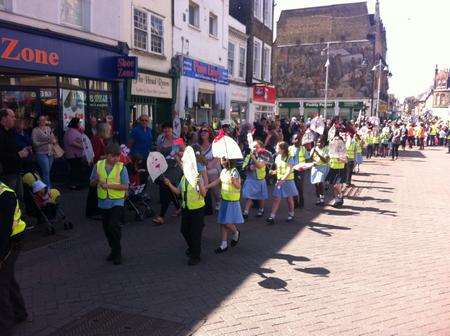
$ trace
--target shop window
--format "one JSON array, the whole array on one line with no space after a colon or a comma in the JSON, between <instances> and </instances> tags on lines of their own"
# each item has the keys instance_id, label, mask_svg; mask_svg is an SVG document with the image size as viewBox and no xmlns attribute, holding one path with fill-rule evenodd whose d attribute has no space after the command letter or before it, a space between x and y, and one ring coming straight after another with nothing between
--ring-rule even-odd
<instances>
[{"instance_id":1,"label":"shop window","mask_svg":"<svg viewBox=\"0 0 450 336\"><path fill-rule=\"evenodd\" d=\"M89 87L91 90L106 91L110 91L112 90L112 86L110 82L96 81L91 80L90 82L89 80Z\"/></svg>"},{"instance_id":2,"label":"shop window","mask_svg":"<svg viewBox=\"0 0 450 336\"><path fill-rule=\"evenodd\" d=\"M40 114L46 116L50 124L53 129L58 130L59 128L59 115L57 95L57 90L50 88L43 88L39 90L39 101L41 110Z\"/></svg>"},{"instance_id":3,"label":"shop window","mask_svg":"<svg viewBox=\"0 0 450 336\"><path fill-rule=\"evenodd\" d=\"M84 128L85 122L86 95L85 91L79 90L61 89L60 93L63 116L63 122L64 130L66 130L68 124L72 119L76 117L80 119L80 123Z\"/></svg>"},{"instance_id":4,"label":"shop window","mask_svg":"<svg viewBox=\"0 0 450 336\"><path fill-rule=\"evenodd\" d=\"M15 113L17 119L22 119L32 128L37 117L37 95L35 91L20 91L16 91L0 91L1 107L4 108L8 108L12 109Z\"/></svg>"},{"instance_id":5,"label":"shop window","mask_svg":"<svg viewBox=\"0 0 450 336\"><path fill-rule=\"evenodd\" d=\"M230 77L234 77L235 58L235 46L233 43L229 42L228 45L228 67L229 75Z\"/></svg>"},{"instance_id":6,"label":"shop window","mask_svg":"<svg viewBox=\"0 0 450 336\"><path fill-rule=\"evenodd\" d=\"M137 49L147 50L148 38L148 20L147 13L143 11L137 10L139 9L134 9L134 47L139 48Z\"/></svg>"},{"instance_id":7,"label":"shop window","mask_svg":"<svg viewBox=\"0 0 450 336\"><path fill-rule=\"evenodd\" d=\"M197 28L200 28L199 20L200 14L200 10L199 5L191 1L189 3L189 24Z\"/></svg>"},{"instance_id":8,"label":"shop window","mask_svg":"<svg viewBox=\"0 0 450 336\"><path fill-rule=\"evenodd\" d=\"M60 85L65 88L77 88L86 89L87 87L87 80L78 78L66 77L60 77Z\"/></svg>"},{"instance_id":9,"label":"shop window","mask_svg":"<svg viewBox=\"0 0 450 336\"><path fill-rule=\"evenodd\" d=\"M264 81L269 82L270 82L271 78L271 73L270 75L271 69L271 47L267 45L264 45L263 54L263 59L262 57L263 63L262 69L263 71L263 75L262 77Z\"/></svg>"},{"instance_id":10,"label":"shop window","mask_svg":"<svg viewBox=\"0 0 450 336\"><path fill-rule=\"evenodd\" d=\"M253 54L253 77L257 79L261 79L261 60L262 46L262 42L254 37Z\"/></svg>"},{"instance_id":11,"label":"shop window","mask_svg":"<svg viewBox=\"0 0 450 336\"><path fill-rule=\"evenodd\" d=\"M89 116L94 117L101 121L106 121L108 115L112 114L111 110L112 102L112 96L110 93L94 91L90 91L88 100L89 104Z\"/></svg>"},{"instance_id":12,"label":"shop window","mask_svg":"<svg viewBox=\"0 0 450 336\"><path fill-rule=\"evenodd\" d=\"M246 48L241 46L239 49L239 77L243 79L245 77L245 73L246 55Z\"/></svg>"},{"instance_id":13,"label":"shop window","mask_svg":"<svg viewBox=\"0 0 450 336\"><path fill-rule=\"evenodd\" d=\"M164 39L163 32L164 34L163 20L160 18L152 14L151 19L151 51L159 54L163 54L164 52Z\"/></svg>"},{"instance_id":14,"label":"shop window","mask_svg":"<svg viewBox=\"0 0 450 336\"><path fill-rule=\"evenodd\" d=\"M84 0L61 0L60 5L60 20L61 24L72 26L79 28L83 28L86 20L85 20L84 16L88 16L86 14L87 10L87 6Z\"/></svg>"},{"instance_id":15,"label":"shop window","mask_svg":"<svg viewBox=\"0 0 450 336\"><path fill-rule=\"evenodd\" d=\"M272 29L272 16L273 4L273 0L264 0L264 24L271 29Z\"/></svg>"},{"instance_id":16,"label":"shop window","mask_svg":"<svg viewBox=\"0 0 450 336\"><path fill-rule=\"evenodd\" d=\"M209 34L210 36L217 37L218 35L218 18L216 14L210 13L209 18Z\"/></svg>"}]
</instances>

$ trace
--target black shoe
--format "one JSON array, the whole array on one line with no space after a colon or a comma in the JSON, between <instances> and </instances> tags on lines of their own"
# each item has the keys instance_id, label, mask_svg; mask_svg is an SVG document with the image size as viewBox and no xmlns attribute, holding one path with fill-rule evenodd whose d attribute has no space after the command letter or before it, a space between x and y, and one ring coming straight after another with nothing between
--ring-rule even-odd
<instances>
[{"instance_id":1,"label":"black shoe","mask_svg":"<svg viewBox=\"0 0 450 336\"><path fill-rule=\"evenodd\" d=\"M187 248L185 252L185 255L190 257L191 255L191 253L189 248Z\"/></svg>"},{"instance_id":2,"label":"black shoe","mask_svg":"<svg viewBox=\"0 0 450 336\"><path fill-rule=\"evenodd\" d=\"M188 265L190 266L194 266L200 263L201 260L198 256L197 258L191 257L188 261Z\"/></svg>"},{"instance_id":3,"label":"black shoe","mask_svg":"<svg viewBox=\"0 0 450 336\"><path fill-rule=\"evenodd\" d=\"M238 239L236 240L232 239L231 242L231 247L235 247L238 243L240 239L241 234L239 230L237 231L238 233Z\"/></svg>"},{"instance_id":4,"label":"black shoe","mask_svg":"<svg viewBox=\"0 0 450 336\"><path fill-rule=\"evenodd\" d=\"M245 220L247 220L249 216L248 213L243 212L242 215Z\"/></svg>"},{"instance_id":5,"label":"black shoe","mask_svg":"<svg viewBox=\"0 0 450 336\"><path fill-rule=\"evenodd\" d=\"M218 248L213 251L217 254L220 254L226 252L228 250L228 246L224 249L223 249L219 246Z\"/></svg>"},{"instance_id":6,"label":"black shoe","mask_svg":"<svg viewBox=\"0 0 450 336\"><path fill-rule=\"evenodd\" d=\"M122 257L120 256L118 256L113 259L113 264L116 265L121 265L122 263Z\"/></svg>"},{"instance_id":7,"label":"black shoe","mask_svg":"<svg viewBox=\"0 0 450 336\"><path fill-rule=\"evenodd\" d=\"M107 256L106 261L113 261L114 259L114 257L112 253L111 253Z\"/></svg>"},{"instance_id":8,"label":"black shoe","mask_svg":"<svg viewBox=\"0 0 450 336\"><path fill-rule=\"evenodd\" d=\"M274 225L275 223L275 221L273 217L268 217L266 220L267 224L270 225Z\"/></svg>"}]
</instances>

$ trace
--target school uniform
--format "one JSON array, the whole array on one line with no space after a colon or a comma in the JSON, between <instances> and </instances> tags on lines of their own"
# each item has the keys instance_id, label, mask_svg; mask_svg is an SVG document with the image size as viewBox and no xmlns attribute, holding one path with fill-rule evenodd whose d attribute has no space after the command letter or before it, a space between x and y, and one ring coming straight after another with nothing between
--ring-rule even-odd
<instances>
[{"instance_id":1,"label":"school uniform","mask_svg":"<svg viewBox=\"0 0 450 336\"><path fill-rule=\"evenodd\" d=\"M332 185L344 183L346 179L346 176L345 163L341 162L339 159L335 158L330 158L329 164L330 168L330 170L327 177L328 182Z\"/></svg>"},{"instance_id":2,"label":"school uniform","mask_svg":"<svg viewBox=\"0 0 450 336\"><path fill-rule=\"evenodd\" d=\"M363 147L361 141L355 140L356 144L356 152L355 163L359 165L363 163Z\"/></svg>"},{"instance_id":3,"label":"school uniform","mask_svg":"<svg viewBox=\"0 0 450 336\"><path fill-rule=\"evenodd\" d=\"M306 161L310 159L309 153L304 146L297 147L294 145L289 146L289 154L293 161L295 165L302 163L306 163ZM305 171L294 171L294 181L297 188L298 194L298 207L303 208L304 206L304 185Z\"/></svg>"},{"instance_id":4,"label":"school uniform","mask_svg":"<svg viewBox=\"0 0 450 336\"><path fill-rule=\"evenodd\" d=\"M236 168L231 169L223 169L220 174L221 186L221 198L222 198L218 214L218 220L219 224L240 224L244 223L244 219L242 213L240 202L240 189L236 188L232 183L232 178L236 179L240 177L239 173Z\"/></svg>"},{"instance_id":5,"label":"school uniform","mask_svg":"<svg viewBox=\"0 0 450 336\"><path fill-rule=\"evenodd\" d=\"M322 160L321 156L325 159L328 155L329 149L327 146L321 149L317 147L314 149L314 153L312 154L312 158L314 165L311 170L311 175L310 180L311 184L315 184L324 183L327 175L329 171L329 167L327 161ZM316 153L317 152L320 154L320 156Z\"/></svg>"},{"instance_id":6,"label":"school uniform","mask_svg":"<svg viewBox=\"0 0 450 336\"><path fill-rule=\"evenodd\" d=\"M294 173L295 172L291 171L287 178L283 182L280 187L275 186L272 196L276 198L284 198L298 196L298 191L294 181ZM289 165L294 165L294 158L283 159L279 154L275 160L277 176L277 180L281 181L289 168Z\"/></svg>"},{"instance_id":7,"label":"school uniform","mask_svg":"<svg viewBox=\"0 0 450 336\"><path fill-rule=\"evenodd\" d=\"M252 164L251 155L247 155L243 163L242 167L246 172L246 179L243 186L242 191L242 196L244 199L259 200L268 200L268 192L266 179L266 167L260 168L256 168L256 166L254 170L249 169Z\"/></svg>"},{"instance_id":8,"label":"school uniform","mask_svg":"<svg viewBox=\"0 0 450 336\"><path fill-rule=\"evenodd\" d=\"M355 166L356 152L356 143L354 139L352 139L346 143L347 163L345 164L346 176L346 182L349 186L351 183L353 172Z\"/></svg>"}]
</instances>

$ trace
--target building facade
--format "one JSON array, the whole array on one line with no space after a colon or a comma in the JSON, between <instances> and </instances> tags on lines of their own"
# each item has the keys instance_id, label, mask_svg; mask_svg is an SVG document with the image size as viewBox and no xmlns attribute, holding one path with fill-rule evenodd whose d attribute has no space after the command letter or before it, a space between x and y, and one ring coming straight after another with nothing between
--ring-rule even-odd
<instances>
[{"instance_id":1,"label":"building facade","mask_svg":"<svg viewBox=\"0 0 450 336\"><path fill-rule=\"evenodd\" d=\"M177 79L176 112L182 118L190 118L199 124L216 119L224 120L230 118L230 90L228 68L228 41L229 29L228 22L229 4L228 0L215 1L209 0L174 0L173 19L173 63Z\"/></svg>"},{"instance_id":2,"label":"building facade","mask_svg":"<svg viewBox=\"0 0 450 336\"><path fill-rule=\"evenodd\" d=\"M0 26L1 42L0 73L0 102L2 107L9 107L16 111L17 117L24 120L30 127L38 116L46 114L60 137L72 117L79 117L83 124L89 116L105 120L111 123L117 135L123 139L125 135L125 81L121 76L129 71L119 73L118 60L122 60L122 64L128 64L128 48L121 38L119 13L123 11L123 2L118 0L56 0L1 0L0 5Z\"/></svg>"},{"instance_id":3,"label":"building facade","mask_svg":"<svg viewBox=\"0 0 450 336\"><path fill-rule=\"evenodd\" d=\"M318 113L325 114L325 109L327 116L339 116L344 119L356 118L360 110L364 110L368 115L373 110L378 97L378 77L381 73L380 98L380 112L387 112L388 90L387 74L384 70L386 65L385 56L387 51L385 30L380 17L378 2L376 13L369 15L366 2L288 10L283 11L277 24L277 36L274 49L274 81L277 88L280 115L286 118L297 116L311 117ZM327 106L325 107L326 67L327 62L329 75L327 95Z\"/></svg>"},{"instance_id":4,"label":"building facade","mask_svg":"<svg viewBox=\"0 0 450 336\"><path fill-rule=\"evenodd\" d=\"M251 88L248 115L248 121L251 122L262 117L274 117L276 111L275 98L275 89L272 83L272 59L273 37L273 27L274 5L273 0L230 0L230 15L246 26L246 31L248 36L247 49L247 60L246 83Z\"/></svg>"}]
</instances>

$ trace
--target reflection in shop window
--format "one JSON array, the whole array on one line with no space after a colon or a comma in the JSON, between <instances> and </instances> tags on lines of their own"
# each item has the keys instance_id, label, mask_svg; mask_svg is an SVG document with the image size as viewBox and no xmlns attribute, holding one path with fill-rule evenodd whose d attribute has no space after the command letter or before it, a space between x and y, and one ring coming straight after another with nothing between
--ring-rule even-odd
<instances>
[{"instance_id":1,"label":"reflection in shop window","mask_svg":"<svg viewBox=\"0 0 450 336\"><path fill-rule=\"evenodd\" d=\"M35 91L0 91L1 107L4 108L8 108L14 111L17 119L21 119L34 121L37 116L37 95Z\"/></svg>"},{"instance_id":2,"label":"reflection in shop window","mask_svg":"<svg viewBox=\"0 0 450 336\"><path fill-rule=\"evenodd\" d=\"M79 88L86 89L87 87L87 81L84 79L68 77L60 77L60 84L65 88L75 88L73 89Z\"/></svg>"},{"instance_id":3,"label":"reflection in shop window","mask_svg":"<svg viewBox=\"0 0 450 336\"><path fill-rule=\"evenodd\" d=\"M40 89L39 95L40 99L39 101L41 110L41 115L47 116L48 121L52 129L57 130L60 128L58 127L59 121L58 105L57 96L57 90L55 89L45 88L47 89Z\"/></svg>"},{"instance_id":4,"label":"reflection in shop window","mask_svg":"<svg viewBox=\"0 0 450 336\"><path fill-rule=\"evenodd\" d=\"M89 116L91 117L95 116L97 120L102 121L106 120L107 115L111 115L111 101L112 97L110 93L98 92L93 92L91 91L89 95Z\"/></svg>"},{"instance_id":5,"label":"reflection in shop window","mask_svg":"<svg viewBox=\"0 0 450 336\"><path fill-rule=\"evenodd\" d=\"M106 91L111 91L112 89L111 83L110 82L96 81L90 80L89 83L89 87L91 90Z\"/></svg>"},{"instance_id":6,"label":"reflection in shop window","mask_svg":"<svg viewBox=\"0 0 450 336\"><path fill-rule=\"evenodd\" d=\"M77 90L73 90L61 89L61 100L63 115L63 120L64 130L66 130L67 126L71 119L76 117L80 119L80 123L84 128L85 118L86 95L84 91Z\"/></svg>"}]
</instances>

